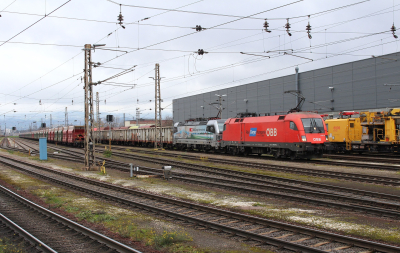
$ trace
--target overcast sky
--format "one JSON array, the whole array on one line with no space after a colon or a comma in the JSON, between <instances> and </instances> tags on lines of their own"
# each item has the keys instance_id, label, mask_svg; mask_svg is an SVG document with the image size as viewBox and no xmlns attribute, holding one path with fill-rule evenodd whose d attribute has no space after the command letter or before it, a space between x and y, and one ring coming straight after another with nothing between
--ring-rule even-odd
<instances>
[{"instance_id":1,"label":"overcast sky","mask_svg":"<svg viewBox=\"0 0 400 253\"><path fill-rule=\"evenodd\" d=\"M107 44L104 48L122 51L97 50L92 53L93 61L102 63L101 67L93 69L93 81L101 81L135 65L135 71L111 80L115 86L103 84L94 87L94 92L99 92L101 118L108 114L121 115L125 113L127 119L133 119L137 106L142 110L142 117L154 118L154 81L148 77L154 77L154 67L156 63L160 64L163 115L172 115L172 99L291 74L297 64L301 72L399 51L398 43L390 31L392 24L399 25L400 0L376 0L365 1L347 0L262 1L216 0L153 0L149 1L129 0L0 0L0 123L3 130L5 118L8 127L15 126L25 130L31 122L43 119L49 124L49 115L52 114L53 124L63 123L65 107L68 107L69 122L83 123L83 78L84 56L82 49L85 44ZM117 17L120 12L120 3L122 12L124 29L118 24ZM263 31L264 18L268 19L270 33ZM305 28L310 21L312 39L308 38ZM290 37L284 27L288 17L290 25ZM195 54L199 48L209 53L202 55ZM197 25L207 29L197 32L193 28ZM43 17L56 9L50 16ZM23 32L40 19L42 20ZM22 31L20 35L7 41Z\"/></svg>"}]
</instances>

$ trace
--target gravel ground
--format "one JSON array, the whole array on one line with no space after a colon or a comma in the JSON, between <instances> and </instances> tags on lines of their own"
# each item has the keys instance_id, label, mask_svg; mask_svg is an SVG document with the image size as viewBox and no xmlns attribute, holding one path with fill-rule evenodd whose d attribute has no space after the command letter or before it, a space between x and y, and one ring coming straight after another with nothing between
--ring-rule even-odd
<instances>
[{"instance_id":1,"label":"gravel ground","mask_svg":"<svg viewBox=\"0 0 400 253\"><path fill-rule=\"evenodd\" d=\"M333 209L288 202L283 200L263 198L252 198L242 194L233 194L220 190L211 190L201 187L172 181L168 182L153 178L145 179L129 179L129 173L112 170L107 170L108 176L104 177L92 172L85 172L79 171L81 165L63 161L57 161L55 168L71 171L72 170L64 167L73 168L75 173L81 174L122 185L140 188L149 191L177 197L203 203L222 207L233 210L239 210L261 216L296 223L309 225L329 230L338 231L345 234L352 234L369 237L375 239L388 240L400 244L400 239L391 239L394 238L400 238L399 221L370 217ZM372 185L350 182L341 182L337 180L326 179L321 179L322 183L326 180L326 183L359 189L366 189L386 193L394 192L399 193L399 189L392 187ZM320 169L327 166L302 163L298 165L302 167L308 166ZM159 167L161 166L150 163L135 162L140 166ZM363 173L370 174L374 170L366 169ZM130 161L127 159L117 159L114 156L113 159L124 161ZM335 168L335 170L341 169L345 171L350 168ZM385 177L394 172L386 172ZM272 161L275 163L283 163L282 161ZM241 160L246 159L254 159L241 157ZM360 173L357 171L350 171L353 173ZM379 173L384 173L384 171L375 171ZM355 170L362 170L358 168Z\"/></svg>"},{"instance_id":2,"label":"gravel ground","mask_svg":"<svg viewBox=\"0 0 400 253\"><path fill-rule=\"evenodd\" d=\"M208 165L213 164L208 162L200 162L200 157L223 158L234 161L249 162L255 162L259 163L283 166L287 165L289 166L310 169L314 169L339 172L355 173L360 174L382 176L396 178L400 178L400 172L390 171L369 169L338 166L334 166L315 164L311 162L303 163L305 162L280 161L263 159L256 157L242 157L222 155L204 153L184 152L179 153L174 151L166 151L158 151L164 153L187 154L199 157L198 164ZM391 194L400 196L400 187L385 186L356 182L322 178L298 175L294 174L277 172L271 172L268 174L275 176L279 176L302 180L315 182L355 189L380 192L381 193ZM250 168L246 170L255 172L260 171L259 169ZM156 167L150 163L143 163L143 166ZM232 168L242 169L244 168L228 165ZM214 164L215 166L228 167L221 164ZM112 159L121 159L116 157L115 157ZM120 161L129 161L123 159ZM149 150L147 149L138 149L141 150ZM134 148L128 147L132 150ZM160 156L162 158L166 158L161 156Z\"/></svg>"},{"instance_id":3,"label":"gravel ground","mask_svg":"<svg viewBox=\"0 0 400 253\"><path fill-rule=\"evenodd\" d=\"M138 221L137 224L153 228L155 231L160 232L167 230L178 231L186 231L194 241L189 244L205 250L203 251L205 252L267 252L259 249L252 250L248 245L226 238L221 237L217 234L213 234L207 231L203 231L184 227L156 218L144 215L142 215L142 222ZM38 191L41 189L51 190L53 192L57 191L57 187L53 187L44 183L36 183L37 181L12 170L0 166L0 169L2 176L29 187L31 189L25 189L25 191L33 190ZM102 205L97 209L92 209L96 212L106 210L107 213L112 213L113 215L122 214L131 214L134 218L135 214L130 211L120 207L107 208ZM93 206L95 202L100 201L95 198L87 196L89 197L80 197L74 199L74 204L81 205ZM35 182L35 186L30 186L33 181ZM84 172L84 174L90 174L90 172ZM95 172L92 176L98 175ZM60 166L55 166L55 168L60 168ZM63 170L69 170L64 168ZM106 178L112 178L111 176Z\"/></svg>"}]
</instances>

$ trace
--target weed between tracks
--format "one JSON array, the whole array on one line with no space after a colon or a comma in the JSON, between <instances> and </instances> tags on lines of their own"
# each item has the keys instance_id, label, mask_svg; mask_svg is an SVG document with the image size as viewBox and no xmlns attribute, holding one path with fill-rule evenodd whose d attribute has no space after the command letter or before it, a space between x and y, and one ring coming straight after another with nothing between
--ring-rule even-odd
<instances>
[{"instance_id":1,"label":"weed between tracks","mask_svg":"<svg viewBox=\"0 0 400 253\"><path fill-rule=\"evenodd\" d=\"M38 156L29 156L29 154L11 150L0 149L0 151L10 153L8 154L16 155L22 157L26 157L32 160L45 163L48 162L54 162L55 160L56 159L49 158L46 160L40 160L40 157Z\"/></svg>"},{"instance_id":2,"label":"weed between tracks","mask_svg":"<svg viewBox=\"0 0 400 253\"><path fill-rule=\"evenodd\" d=\"M107 157L108 158L112 157L112 151L110 150L105 150L103 153L104 157Z\"/></svg>"},{"instance_id":3,"label":"weed between tracks","mask_svg":"<svg viewBox=\"0 0 400 253\"><path fill-rule=\"evenodd\" d=\"M105 177L92 173L82 172L78 174L92 177L121 185L127 185L162 194L211 205L223 207L230 210L243 212L267 218L312 226L328 230L338 231L344 234L353 235L400 244L400 230L397 222L384 224L381 219L377 225L362 216L357 217L350 214L341 214L333 210L326 209L320 210L308 205L268 199L263 199L238 196L191 185L187 185L172 181L168 182L154 178L144 179L138 179L116 178L112 176ZM52 194L41 196L50 201L52 208L59 207L83 219L101 220L100 223L115 232L137 241L156 247L156 240L151 240L153 231L158 236L162 236L164 231L175 232L183 229L168 222L162 221L123 209L106 205L102 202L80 197L69 197L70 201L54 198ZM0 173L0 178L18 183L17 187L38 189L36 185L31 185L28 179L14 175L10 177L5 173ZM190 234L186 242L177 242L172 246L167 246L168 251L177 246L190 247L194 251L186 250L174 252L196 252L190 239L197 237ZM41 189L54 191L53 190L42 186ZM56 193L54 197L59 197L60 193Z\"/></svg>"},{"instance_id":4,"label":"weed between tracks","mask_svg":"<svg viewBox=\"0 0 400 253\"><path fill-rule=\"evenodd\" d=\"M13 243L12 241L7 238L0 238L0 253L25 253L23 242L22 242L18 244Z\"/></svg>"},{"instance_id":5,"label":"weed between tracks","mask_svg":"<svg viewBox=\"0 0 400 253\"><path fill-rule=\"evenodd\" d=\"M0 167L0 179L20 189L33 194L45 201L45 207L54 211L61 210L70 213L79 221L84 221L103 226L110 231L124 237L162 251L164 252L183 253L223 252L227 253L252 252L260 252L260 249L254 249L246 245L225 239L199 231L185 228L168 221L162 220L133 211L111 205L99 199L80 196L63 188L55 187L51 185L35 179L10 169L5 169ZM197 242L194 238L201 237L202 243ZM0 253L6 253L1 251L0 245Z\"/></svg>"}]
</instances>

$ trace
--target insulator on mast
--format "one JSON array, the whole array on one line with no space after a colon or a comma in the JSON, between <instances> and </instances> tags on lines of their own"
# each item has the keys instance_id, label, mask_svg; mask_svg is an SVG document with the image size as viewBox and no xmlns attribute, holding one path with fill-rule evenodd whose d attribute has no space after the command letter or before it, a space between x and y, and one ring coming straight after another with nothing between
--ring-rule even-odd
<instances>
[{"instance_id":1,"label":"insulator on mast","mask_svg":"<svg viewBox=\"0 0 400 253\"><path fill-rule=\"evenodd\" d=\"M293 35L291 34L289 29L291 28L290 24L289 23L289 18L287 18L287 23L285 25L286 30L288 35L291 36Z\"/></svg>"},{"instance_id":2,"label":"insulator on mast","mask_svg":"<svg viewBox=\"0 0 400 253\"><path fill-rule=\"evenodd\" d=\"M267 21L267 19L266 19L263 26L264 27L264 31L270 33L272 32L267 28L269 27L269 23Z\"/></svg>"},{"instance_id":3,"label":"insulator on mast","mask_svg":"<svg viewBox=\"0 0 400 253\"><path fill-rule=\"evenodd\" d=\"M399 37L395 34L396 30L396 27L394 26L394 22L391 28L391 32L392 32L394 38L396 39Z\"/></svg>"}]
</instances>

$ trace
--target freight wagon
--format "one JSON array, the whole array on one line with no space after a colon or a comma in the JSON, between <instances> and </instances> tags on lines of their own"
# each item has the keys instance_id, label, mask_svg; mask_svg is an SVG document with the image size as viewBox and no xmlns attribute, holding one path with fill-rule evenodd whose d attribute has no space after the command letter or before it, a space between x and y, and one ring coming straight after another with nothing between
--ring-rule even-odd
<instances>
[{"instance_id":1,"label":"freight wagon","mask_svg":"<svg viewBox=\"0 0 400 253\"><path fill-rule=\"evenodd\" d=\"M21 139L22 138L38 140L41 137L46 137L48 142L53 143L58 143L67 145L83 147L84 143L84 126L70 126L66 127L61 127L49 129L43 129L36 131L28 133L24 133L20 134Z\"/></svg>"},{"instance_id":2,"label":"freight wagon","mask_svg":"<svg viewBox=\"0 0 400 253\"><path fill-rule=\"evenodd\" d=\"M111 136L110 134L110 130L99 130L95 131L94 135L97 142L107 144L108 144L111 138L111 144L128 145L141 146L150 147L154 147L155 137L155 127L147 127L149 128L125 129L111 129ZM163 147L172 148L173 139L172 138L172 127L161 127L161 140L163 144Z\"/></svg>"}]
</instances>

